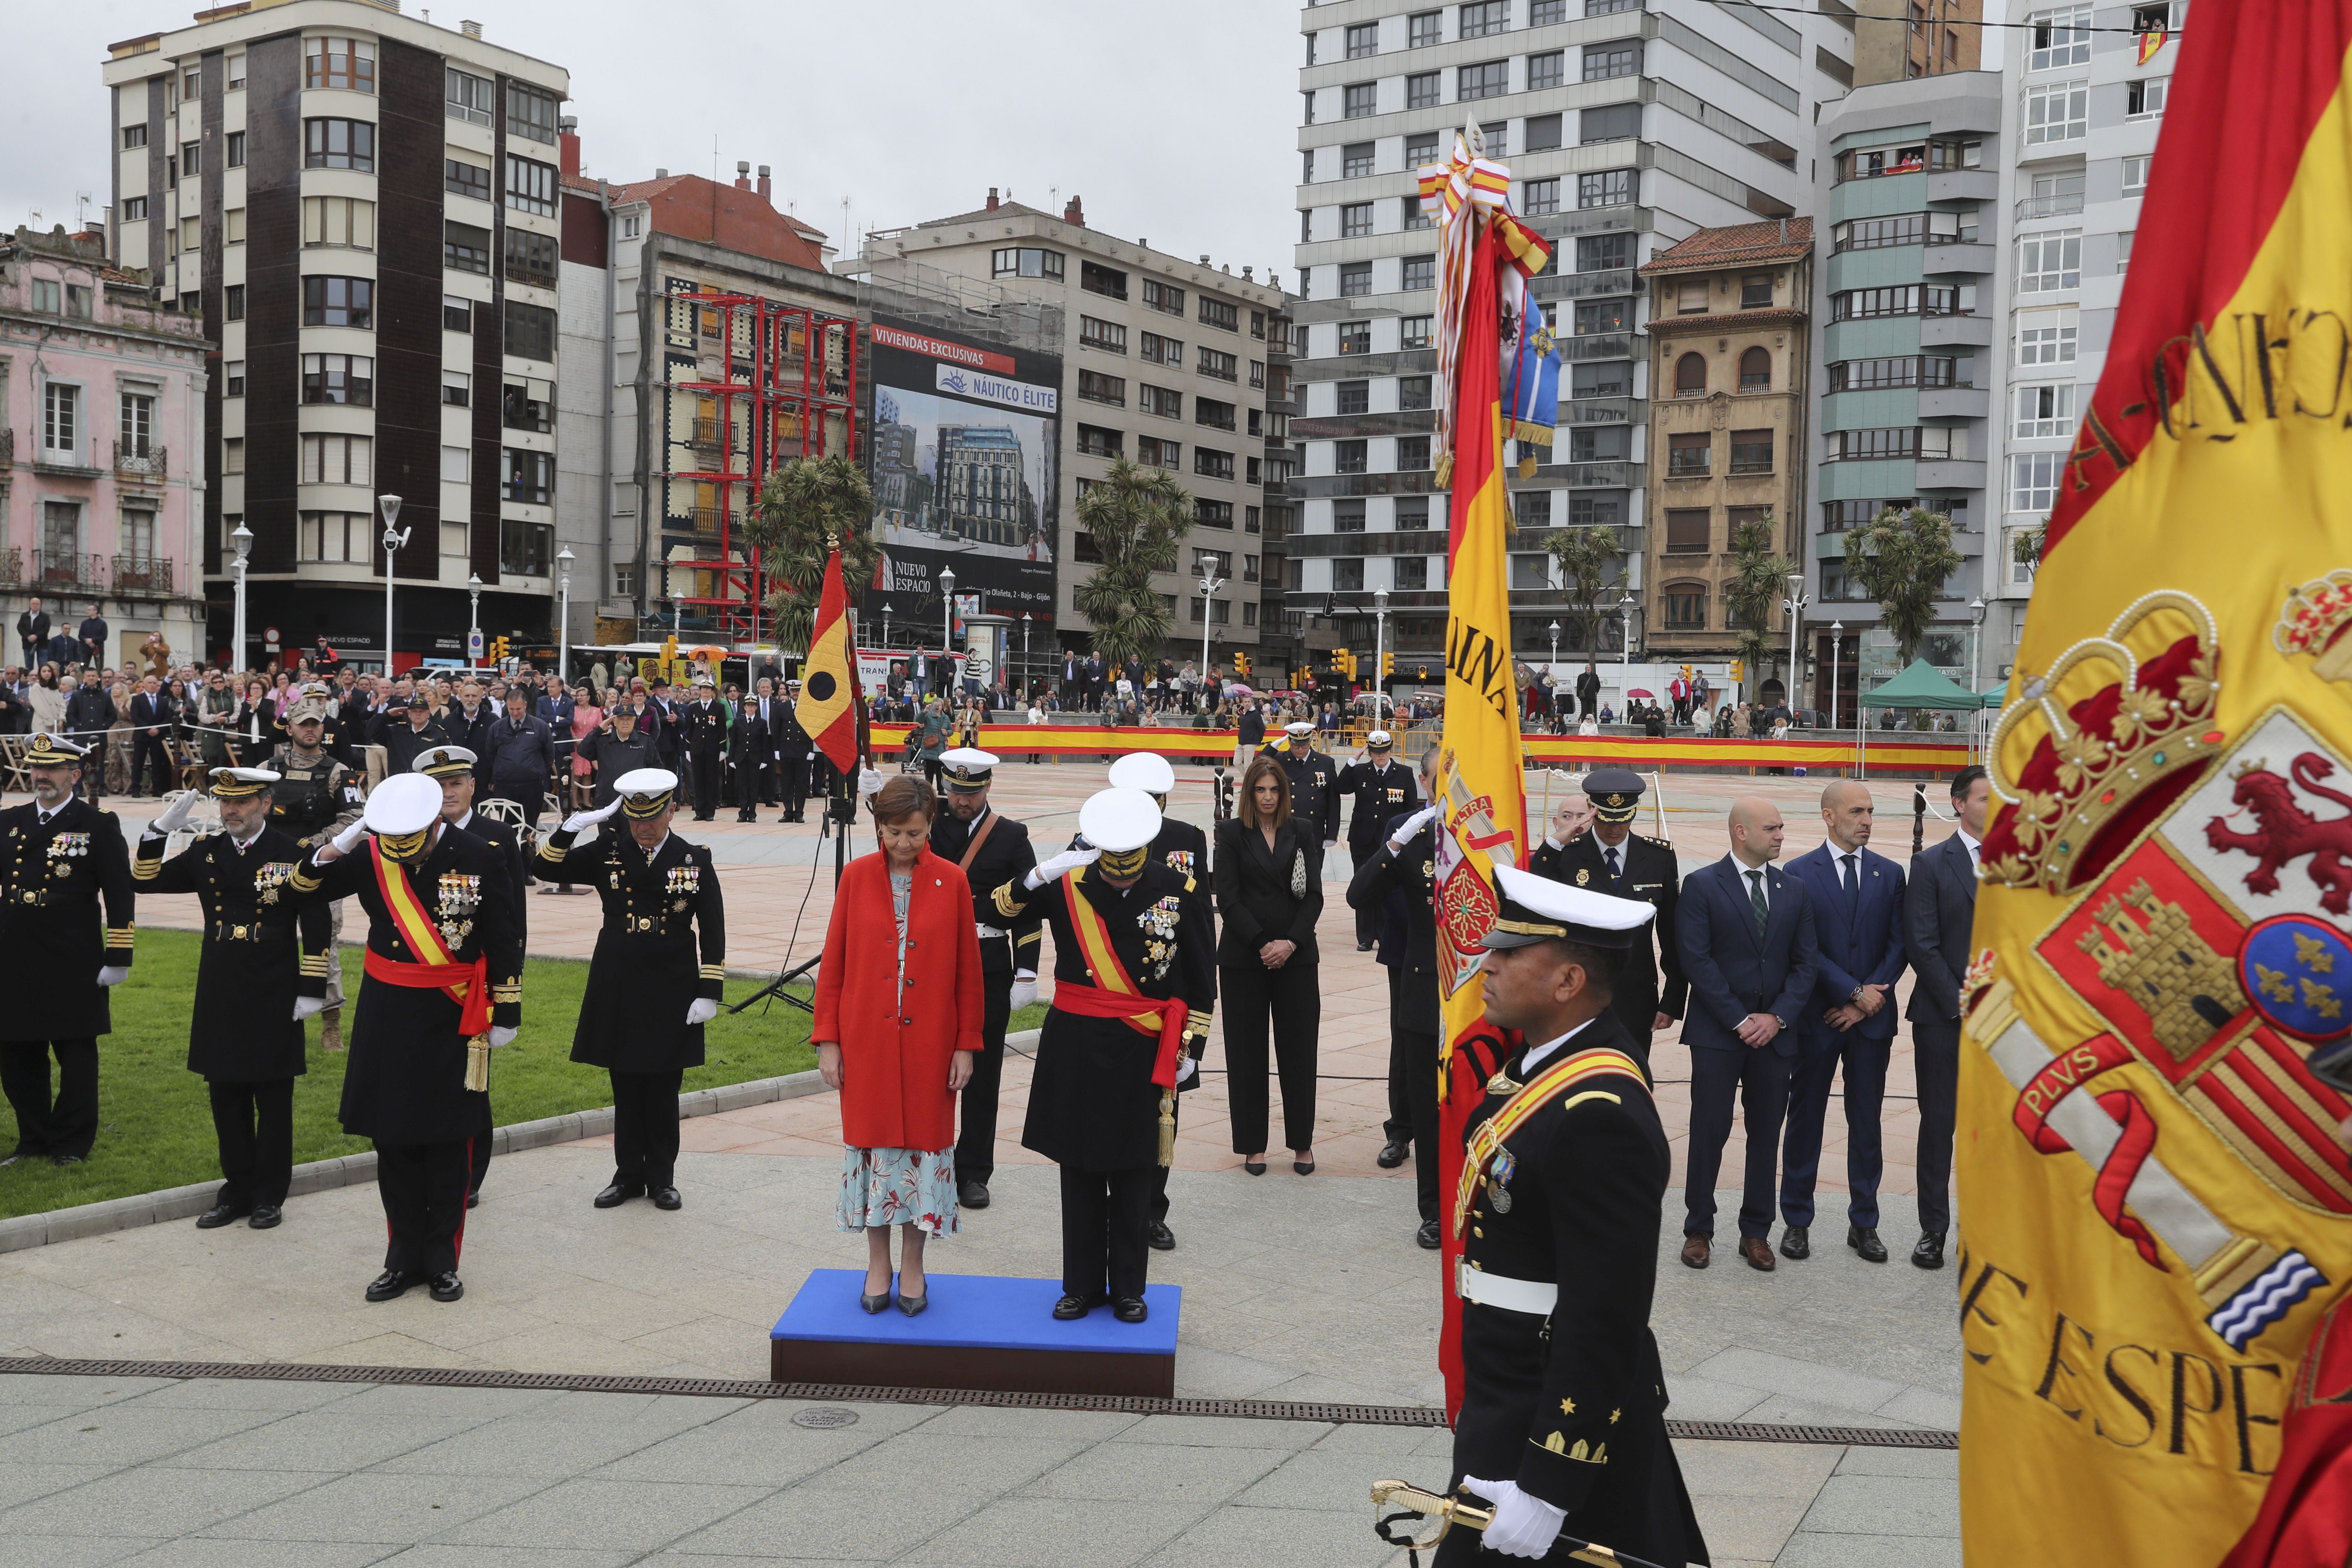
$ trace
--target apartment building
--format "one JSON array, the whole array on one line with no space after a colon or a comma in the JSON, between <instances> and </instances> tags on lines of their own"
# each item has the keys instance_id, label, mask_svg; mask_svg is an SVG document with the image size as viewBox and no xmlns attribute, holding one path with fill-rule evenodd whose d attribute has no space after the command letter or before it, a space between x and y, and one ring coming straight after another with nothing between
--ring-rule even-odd
<instances>
[{"instance_id":1,"label":"apartment building","mask_svg":"<svg viewBox=\"0 0 2352 1568\"><path fill-rule=\"evenodd\" d=\"M1154 579L1171 619L1168 657L1199 658L1205 631L1212 659L1259 647L1267 530L1279 541L1286 520L1269 516L1271 444L1268 407L1281 408L1287 392L1276 354L1290 346L1279 334L1288 302L1276 278L1190 259L1087 227L1080 199L1073 195L1058 216L991 193L982 208L895 230L873 231L842 268L886 288L956 276L987 283L1005 299L1045 303L1065 312L1068 374L1055 405L1058 460L1041 506L1060 572L1050 626L1063 648L1085 652L1091 633L1074 599L1099 556L1077 521L1076 500L1120 457L1171 471L1193 499L1194 524L1176 571ZM1204 575L1223 584L1206 597L1199 590Z\"/></svg>"},{"instance_id":2,"label":"apartment building","mask_svg":"<svg viewBox=\"0 0 2352 1568\"><path fill-rule=\"evenodd\" d=\"M1652 406L1643 601L1652 660L1671 663L1724 659L1739 643L1726 587L1737 566L1733 542L1744 528L1767 525L1771 553L1791 561L1802 560L1808 469L1813 226L1808 217L1701 230L1661 252L1639 269L1649 293L1648 325L1660 395ZM1768 645L1784 656L1789 646L1785 610L1773 608ZM1767 699L1777 695L1761 669L1748 678Z\"/></svg>"},{"instance_id":3,"label":"apartment building","mask_svg":"<svg viewBox=\"0 0 2352 1568\"><path fill-rule=\"evenodd\" d=\"M5 662L18 662L12 628L33 597L39 596L56 631L71 637L93 602L100 605L113 639L105 660L119 667L156 630L183 657L200 657L204 645L203 586L198 574L207 349L197 317L159 300L145 271L110 267L102 235L38 234L22 227L0 238L0 621L12 629Z\"/></svg>"},{"instance_id":4,"label":"apartment building","mask_svg":"<svg viewBox=\"0 0 2352 1568\"><path fill-rule=\"evenodd\" d=\"M2012 559L2017 538L2041 526L2054 505L2063 463L2103 368L2179 47L2167 42L2140 64L2141 38L2158 31L2178 35L2187 9L2182 0L2098 9L2084 4L2029 12L2027 26L2008 31L2000 202L2012 225L2005 255L2012 318L2001 395L2002 481L1999 500L2000 537L1989 557L1981 588L1990 607L1984 636L1985 684L2011 668L2032 585L2032 569ZM2130 26L2131 32L2091 32L2095 14L2100 26Z\"/></svg>"},{"instance_id":5,"label":"apartment building","mask_svg":"<svg viewBox=\"0 0 2352 1568\"><path fill-rule=\"evenodd\" d=\"M1958 72L1863 87L1822 114L1818 142L1829 246L1816 285L1818 421L1815 514L1805 556L1811 605L1806 616L1816 669L1808 706L1826 710L1833 684L1842 719L1853 718L1855 696L1900 672L1895 644L1848 559L1847 535L1887 508L1948 513L1966 564L1944 587L1938 621L1916 652L1955 679L1968 680L1974 597L1999 539L1987 509L1987 468L1997 455L1989 415L2009 329L1998 246L2005 89L1999 72Z\"/></svg>"},{"instance_id":6,"label":"apartment building","mask_svg":"<svg viewBox=\"0 0 2352 1568\"><path fill-rule=\"evenodd\" d=\"M1983 0L1852 0L1854 12L1853 85L1860 86L1981 68ZM1821 0L1825 7L1842 5L1844 0Z\"/></svg>"},{"instance_id":7,"label":"apartment building","mask_svg":"<svg viewBox=\"0 0 2352 1568\"><path fill-rule=\"evenodd\" d=\"M1299 526L1289 542L1287 605L1319 620L1311 638L1371 647L1373 593L1387 590L1391 643L1406 659L1442 647L1446 499L1432 483L1435 231L1419 211L1415 173L1468 124L1511 170L1514 207L1556 247L1553 262L1531 288L1564 352L1559 440L1532 479L1508 475L1517 530L1511 569L1515 648L1549 647L1548 624L1568 608L1545 546L1556 529L1602 525L1619 530L1624 584L1646 595L1649 429L1655 358L1640 264L1702 230L1798 216L1811 191L1813 118L1852 81L1852 14L1799 15L1694 0L1478 0L1433 7L1400 0L1339 0L1303 10L1297 322L1303 407L1292 423ZM1612 616L1601 626L1601 650L1620 648L1625 623ZM1656 626L1637 614L1630 627L1638 646Z\"/></svg>"},{"instance_id":8,"label":"apartment building","mask_svg":"<svg viewBox=\"0 0 2352 1568\"><path fill-rule=\"evenodd\" d=\"M246 663L265 657L269 628L288 646L307 646L320 633L360 662L463 657L474 585L484 631L543 635L553 595L555 440L549 414L559 364L559 110L570 89L564 68L485 39L478 24L442 26L371 0L241 0L198 13L193 24L115 43L102 71L110 93L114 261L147 268L166 302L194 309L218 351L205 393L203 567L214 647L228 643L230 536L241 522L252 534ZM384 648L384 563L376 497L401 496L394 647Z\"/></svg>"}]
</instances>

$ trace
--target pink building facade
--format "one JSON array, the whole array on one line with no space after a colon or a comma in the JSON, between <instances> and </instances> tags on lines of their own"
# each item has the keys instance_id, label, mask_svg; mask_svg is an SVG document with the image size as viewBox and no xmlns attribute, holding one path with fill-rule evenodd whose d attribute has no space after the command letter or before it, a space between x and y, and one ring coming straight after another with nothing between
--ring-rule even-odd
<instances>
[{"instance_id":1,"label":"pink building facade","mask_svg":"<svg viewBox=\"0 0 2352 1568\"><path fill-rule=\"evenodd\" d=\"M0 665L20 660L13 628L37 595L56 630L72 635L96 603L109 626L107 662L117 668L159 629L180 661L204 662L203 540L207 350L200 318L159 302L144 272L108 267L102 238L18 230L0 237L0 615L10 633Z\"/></svg>"}]
</instances>

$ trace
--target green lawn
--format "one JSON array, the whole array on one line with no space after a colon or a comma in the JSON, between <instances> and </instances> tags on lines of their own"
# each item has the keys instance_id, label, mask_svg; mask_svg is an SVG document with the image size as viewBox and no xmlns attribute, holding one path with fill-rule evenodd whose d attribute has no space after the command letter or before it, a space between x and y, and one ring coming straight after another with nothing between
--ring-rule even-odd
<instances>
[{"instance_id":1,"label":"green lawn","mask_svg":"<svg viewBox=\"0 0 2352 1568\"><path fill-rule=\"evenodd\" d=\"M89 1163L68 1168L30 1161L0 1170L0 1217L33 1213L217 1178L216 1151L204 1081L185 1068L188 1011L195 983L199 938L194 931L142 930L130 977L111 994L113 1033L100 1038L100 1131ZM531 959L526 967L522 1032L493 1057L492 1103L499 1124L517 1123L611 1103L606 1073L569 1061L570 1047L588 971L584 962ZM814 1067L806 1012L771 1002L740 1015L723 1014L707 1027L707 1065L685 1074L687 1090L777 1076ZM345 1056L322 1050L315 1019L310 1026L309 1072L295 1082L293 1156L298 1163L364 1150L368 1142L341 1132L337 1118ZM341 951L347 989L355 994L360 974L360 950L347 946ZM756 981L729 981L725 994L730 1004L758 990ZM1034 1006L1013 1018L1014 1029L1036 1026L1044 1009ZM11 1119L0 1122L0 1151L15 1142Z\"/></svg>"}]
</instances>

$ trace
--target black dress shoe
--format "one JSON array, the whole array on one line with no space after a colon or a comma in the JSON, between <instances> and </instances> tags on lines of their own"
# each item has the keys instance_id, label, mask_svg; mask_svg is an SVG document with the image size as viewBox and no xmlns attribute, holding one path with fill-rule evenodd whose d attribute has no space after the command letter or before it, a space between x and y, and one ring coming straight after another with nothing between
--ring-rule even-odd
<instances>
[{"instance_id":1,"label":"black dress shoe","mask_svg":"<svg viewBox=\"0 0 2352 1568\"><path fill-rule=\"evenodd\" d=\"M250 1228L258 1230L277 1227L282 1221L282 1209L280 1205L272 1204L261 1204L255 1206L247 1222Z\"/></svg>"},{"instance_id":2,"label":"black dress shoe","mask_svg":"<svg viewBox=\"0 0 2352 1568\"><path fill-rule=\"evenodd\" d=\"M75 1165L87 1163L87 1156L79 1154L60 1152L51 1156L53 1163L60 1167Z\"/></svg>"},{"instance_id":3,"label":"black dress shoe","mask_svg":"<svg viewBox=\"0 0 2352 1568\"><path fill-rule=\"evenodd\" d=\"M1787 1226L1779 1249L1781 1256L1791 1260L1803 1260L1810 1258L1809 1226Z\"/></svg>"},{"instance_id":4,"label":"black dress shoe","mask_svg":"<svg viewBox=\"0 0 2352 1568\"><path fill-rule=\"evenodd\" d=\"M1155 1222L1150 1227L1147 1235L1148 1245L1154 1249L1165 1251L1174 1249L1176 1241L1171 1230L1164 1222Z\"/></svg>"},{"instance_id":5,"label":"black dress shoe","mask_svg":"<svg viewBox=\"0 0 2352 1568\"><path fill-rule=\"evenodd\" d=\"M1443 1244L1440 1222L1433 1219L1425 1222L1420 1226L1416 1234L1417 1245L1425 1249L1439 1249Z\"/></svg>"},{"instance_id":6,"label":"black dress shoe","mask_svg":"<svg viewBox=\"0 0 2352 1568\"><path fill-rule=\"evenodd\" d=\"M1140 1323L1147 1320L1149 1312L1148 1305L1141 1300L1133 1298L1123 1298L1114 1301L1112 1309L1114 1316L1120 1321L1129 1323Z\"/></svg>"},{"instance_id":7,"label":"black dress shoe","mask_svg":"<svg viewBox=\"0 0 2352 1568\"><path fill-rule=\"evenodd\" d=\"M1371 952L1375 943L1365 942L1358 943L1356 951L1360 952Z\"/></svg>"},{"instance_id":8,"label":"black dress shoe","mask_svg":"<svg viewBox=\"0 0 2352 1568\"><path fill-rule=\"evenodd\" d=\"M1937 1269L1943 1267L1945 1237L1943 1233L1924 1233L1912 1250L1910 1261L1916 1267L1927 1269Z\"/></svg>"},{"instance_id":9,"label":"black dress shoe","mask_svg":"<svg viewBox=\"0 0 2352 1568\"><path fill-rule=\"evenodd\" d=\"M432 1277L429 1282L429 1292L433 1300L443 1302L457 1301L464 1293L464 1286L455 1271L446 1271Z\"/></svg>"},{"instance_id":10,"label":"black dress shoe","mask_svg":"<svg viewBox=\"0 0 2352 1568\"><path fill-rule=\"evenodd\" d=\"M1850 1225L1846 1244L1866 1262L1882 1263L1887 1261L1888 1254L1874 1227L1863 1227Z\"/></svg>"},{"instance_id":11,"label":"black dress shoe","mask_svg":"<svg viewBox=\"0 0 2352 1568\"><path fill-rule=\"evenodd\" d=\"M1376 1164L1382 1170L1392 1170L1401 1166L1410 1155L1410 1145L1408 1142L1397 1141L1385 1143L1376 1157Z\"/></svg>"},{"instance_id":12,"label":"black dress shoe","mask_svg":"<svg viewBox=\"0 0 2352 1568\"><path fill-rule=\"evenodd\" d=\"M223 1227L254 1211L222 1202L205 1212L195 1221L197 1228L207 1229Z\"/></svg>"},{"instance_id":13,"label":"black dress shoe","mask_svg":"<svg viewBox=\"0 0 2352 1568\"><path fill-rule=\"evenodd\" d=\"M1092 1303L1078 1296L1066 1294L1059 1299L1052 1311L1052 1316L1058 1321L1074 1321L1085 1317L1091 1309Z\"/></svg>"},{"instance_id":14,"label":"black dress shoe","mask_svg":"<svg viewBox=\"0 0 2352 1568\"><path fill-rule=\"evenodd\" d=\"M632 1198L644 1195L644 1189L641 1185L626 1184L615 1182L600 1192L593 1199L593 1206L604 1209L614 1207Z\"/></svg>"},{"instance_id":15,"label":"black dress shoe","mask_svg":"<svg viewBox=\"0 0 2352 1568\"><path fill-rule=\"evenodd\" d=\"M365 1300L370 1302L380 1302L399 1297L415 1282L410 1276L400 1270L386 1269L365 1289Z\"/></svg>"},{"instance_id":16,"label":"black dress shoe","mask_svg":"<svg viewBox=\"0 0 2352 1568\"><path fill-rule=\"evenodd\" d=\"M655 1207L666 1211L675 1211L682 1208L682 1196L674 1185L667 1185L655 1191L652 1195Z\"/></svg>"},{"instance_id":17,"label":"black dress shoe","mask_svg":"<svg viewBox=\"0 0 2352 1568\"><path fill-rule=\"evenodd\" d=\"M1244 1161L1244 1168L1245 1173L1254 1176L1265 1174L1267 1167L1265 1162L1248 1162Z\"/></svg>"},{"instance_id":18,"label":"black dress shoe","mask_svg":"<svg viewBox=\"0 0 2352 1568\"><path fill-rule=\"evenodd\" d=\"M471 1210L478 1206L480 1200L480 1195L478 1190L468 1192L465 1205L467 1209Z\"/></svg>"},{"instance_id":19,"label":"black dress shoe","mask_svg":"<svg viewBox=\"0 0 2352 1568\"><path fill-rule=\"evenodd\" d=\"M968 1209L986 1209L991 1202L991 1195L987 1184L982 1182L967 1180L959 1184L959 1206Z\"/></svg>"}]
</instances>

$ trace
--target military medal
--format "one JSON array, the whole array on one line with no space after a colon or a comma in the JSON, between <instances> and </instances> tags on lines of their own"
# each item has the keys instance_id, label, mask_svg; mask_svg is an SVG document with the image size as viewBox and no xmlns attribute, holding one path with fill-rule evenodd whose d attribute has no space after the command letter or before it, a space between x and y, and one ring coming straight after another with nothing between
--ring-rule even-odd
<instances>
[{"instance_id":1,"label":"military medal","mask_svg":"<svg viewBox=\"0 0 2352 1568\"><path fill-rule=\"evenodd\" d=\"M1516 1159L1507 1149L1498 1150L1489 1166L1488 1187L1490 1203L1497 1214L1507 1215L1510 1212L1514 1201L1506 1185L1516 1172Z\"/></svg>"}]
</instances>

